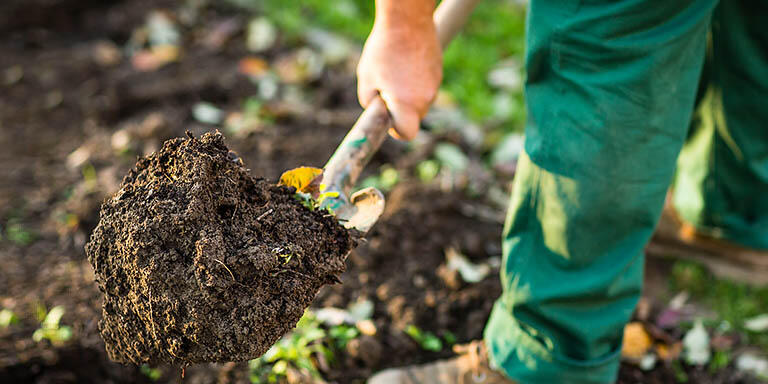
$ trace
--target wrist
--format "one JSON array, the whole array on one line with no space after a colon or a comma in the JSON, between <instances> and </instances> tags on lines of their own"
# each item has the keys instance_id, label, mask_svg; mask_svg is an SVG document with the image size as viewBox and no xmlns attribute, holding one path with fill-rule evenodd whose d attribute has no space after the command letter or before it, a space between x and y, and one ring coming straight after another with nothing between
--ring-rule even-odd
<instances>
[{"instance_id":1,"label":"wrist","mask_svg":"<svg viewBox=\"0 0 768 384\"><path fill-rule=\"evenodd\" d=\"M406 1L398 0L375 0L376 12L375 27L381 28L385 30L393 32L402 31L409 33L434 30L433 14L436 4L436 0L410 0Z\"/></svg>"}]
</instances>

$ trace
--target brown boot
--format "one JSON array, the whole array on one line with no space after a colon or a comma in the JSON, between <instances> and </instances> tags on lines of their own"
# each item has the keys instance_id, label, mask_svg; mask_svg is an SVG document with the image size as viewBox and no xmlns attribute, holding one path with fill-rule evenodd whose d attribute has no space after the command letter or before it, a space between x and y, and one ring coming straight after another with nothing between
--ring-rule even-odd
<instances>
[{"instance_id":1,"label":"brown boot","mask_svg":"<svg viewBox=\"0 0 768 384\"><path fill-rule=\"evenodd\" d=\"M489 365L486 347L482 341L475 341L468 344L454 346L454 351L460 356L427 364L410 366L399 368L387 369L376 374L368 380L367 384L514 384L515 382L507 378L499 372L492 369Z\"/></svg>"},{"instance_id":2,"label":"brown boot","mask_svg":"<svg viewBox=\"0 0 768 384\"><path fill-rule=\"evenodd\" d=\"M671 256L688 259L702 263L716 276L755 285L768 285L768 251L749 248L707 235L700 232L693 226L682 221L668 199L663 211L661 219L654 235L645 251L651 256L667 257Z\"/></svg>"}]
</instances>

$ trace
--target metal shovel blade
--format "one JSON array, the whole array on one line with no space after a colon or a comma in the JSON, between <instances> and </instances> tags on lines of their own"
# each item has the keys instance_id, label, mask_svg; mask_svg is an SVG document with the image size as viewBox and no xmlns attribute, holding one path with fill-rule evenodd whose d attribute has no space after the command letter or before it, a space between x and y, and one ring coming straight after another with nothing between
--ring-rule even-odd
<instances>
[{"instance_id":1,"label":"metal shovel blade","mask_svg":"<svg viewBox=\"0 0 768 384\"><path fill-rule=\"evenodd\" d=\"M368 187L354 193L350 196L349 203L336 211L337 218L343 223L346 228L351 229L353 228L365 233L373 226L384 211L385 203L385 199L382 193L377 189L372 187Z\"/></svg>"}]
</instances>

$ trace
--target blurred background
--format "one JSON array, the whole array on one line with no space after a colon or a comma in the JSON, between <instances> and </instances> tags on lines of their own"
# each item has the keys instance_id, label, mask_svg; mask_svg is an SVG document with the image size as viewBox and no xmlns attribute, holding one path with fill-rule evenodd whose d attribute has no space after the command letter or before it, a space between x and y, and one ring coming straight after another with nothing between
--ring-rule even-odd
<instances>
[{"instance_id":1,"label":"blurred background","mask_svg":"<svg viewBox=\"0 0 768 384\"><path fill-rule=\"evenodd\" d=\"M123 366L108 361L97 329L101 298L82 248L98 221L100 201L118 189L122 178L139 157L154 152L169 138L219 129L253 174L275 182L282 171L301 165L322 166L361 111L356 99L354 70L363 42L373 22L373 0L302 1L256 0L3 0L0 4L0 334L0 383L81 383L177 382L182 374L180 367ZM521 147L525 110L522 96L525 0L484 0L465 29L445 53L445 82L417 140L407 143L388 140L368 167L360 186L375 186L387 193L387 210L364 244L350 255L342 284L324 288L298 327L263 357L249 362L192 366L183 371L185 383L361 382L379 369L430 361L452 355L451 345L479 339L494 300L501 290L497 277L501 252L499 243L510 186ZM625 359L620 375L621 383L749 383L768 376L768 289L717 279L698 264L653 257L647 262L647 290L625 335ZM690 360L684 348L708 354L706 359Z\"/></svg>"}]
</instances>

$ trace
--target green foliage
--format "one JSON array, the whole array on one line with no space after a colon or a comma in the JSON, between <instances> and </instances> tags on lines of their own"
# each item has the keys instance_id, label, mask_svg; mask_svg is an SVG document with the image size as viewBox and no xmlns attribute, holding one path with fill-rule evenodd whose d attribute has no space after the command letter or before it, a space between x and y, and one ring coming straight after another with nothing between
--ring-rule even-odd
<instances>
[{"instance_id":1,"label":"green foliage","mask_svg":"<svg viewBox=\"0 0 768 384\"><path fill-rule=\"evenodd\" d=\"M19 246L27 246L33 243L36 239L35 233L28 229L23 225L18 217L12 217L6 222L5 229L5 237L11 242Z\"/></svg>"},{"instance_id":2,"label":"green foliage","mask_svg":"<svg viewBox=\"0 0 768 384\"><path fill-rule=\"evenodd\" d=\"M422 349L435 352L441 351L443 348L443 344L441 340L434 334L432 332L424 331L420 329L414 325L409 325L404 332L420 345Z\"/></svg>"},{"instance_id":3,"label":"green foliage","mask_svg":"<svg viewBox=\"0 0 768 384\"><path fill-rule=\"evenodd\" d=\"M276 383L287 374L289 368L295 369L316 378L320 378L320 374L313 361L315 354L323 354L329 361L333 357L332 352L321 342L326 336L325 330L321 328L320 322L313 316L311 312L307 311L298 323L294 331L286 335L273 346L261 357L249 362L251 383Z\"/></svg>"},{"instance_id":4,"label":"green foliage","mask_svg":"<svg viewBox=\"0 0 768 384\"><path fill-rule=\"evenodd\" d=\"M443 339L448 346L456 344L457 340L456 336L451 332L446 330L442 334Z\"/></svg>"},{"instance_id":5,"label":"green foliage","mask_svg":"<svg viewBox=\"0 0 768 384\"><path fill-rule=\"evenodd\" d=\"M250 379L252 383L276 383L286 376L289 370L298 370L304 375L316 378L322 378L314 362L321 357L332 364L335 352L343 349L352 340L361 334L355 326L344 324L333 326L326 330L311 310L307 310L293 331L286 335L271 348L260 358L249 361Z\"/></svg>"},{"instance_id":6,"label":"green foliage","mask_svg":"<svg viewBox=\"0 0 768 384\"><path fill-rule=\"evenodd\" d=\"M39 342L46 339L55 344L60 344L69 340L72 336L72 327L60 325L61 319L65 312L64 306L54 306L44 317L40 326L33 334L33 340Z\"/></svg>"},{"instance_id":7,"label":"green foliage","mask_svg":"<svg viewBox=\"0 0 768 384\"><path fill-rule=\"evenodd\" d=\"M358 189L369 187L373 187L382 191L386 192L392 189L400 180L399 172L390 165L385 165L380 168L380 174L369 176L359 183Z\"/></svg>"},{"instance_id":8,"label":"green foliage","mask_svg":"<svg viewBox=\"0 0 768 384\"><path fill-rule=\"evenodd\" d=\"M331 198L335 198L339 197L339 193L335 191L330 192L324 192L319 194L317 199L312 198L310 194L301 192L297 192L294 196L297 200L301 202L305 207L312 211L323 209L327 211L331 214L334 214L333 210L329 207L324 207L323 204L326 199Z\"/></svg>"},{"instance_id":9,"label":"green foliage","mask_svg":"<svg viewBox=\"0 0 768 384\"><path fill-rule=\"evenodd\" d=\"M310 23L306 23L310 19L315 26L328 28L360 42L364 41L373 24L374 12L374 2L366 0L336 0L332 4L322 0L305 0L298 2L288 2L277 0L268 0L263 2L266 15L271 18L290 39L299 39Z\"/></svg>"},{"instance_id":10,"label":"green foliage","mask_svg":"<svg viewBox=\"0 0 768 384\"><path fill-rule=\"evenodd\" d=\"M7 308L3 308L0 312L0 328L6 328L13 324L17 324L19 320L15 313Z\"/></svg>"},{"instance_id":11,"label":"green foliage","mask_svg":"<svg viewBox=\"0 0 768 384\"><path fill-rule=\"evenodd\" d=\"M680 360L674 360L671 365L672 371L674 372L676 383L687 383L689 380L688 376Z\"/></svg>"},{"instance_id":12,"label":"green foliage","mask_svg":"<svg viewBox=\"0 0 768 384\"><path fill-rule=\"evenodd\" d=\"M334 345L339 349L345 348L348 342L354 339L359 336L360 332L356 327L345 324L341 324L330 328L329 333L330 338L334 341Z\"/></svg>"},{"instance_id":13,"label":"green foliage","mask_svg":"<svg viewBox=\"0 0 768 384\"><path fill-rule=\"evenodd\" d=\"M734 328L747 336L748 342L768 351L768 334L762 333L748 332L743 328L744 320L762 314L768 306L768 287L754 287L744 284L715 278L701 265L691 262L678 261L674 264L672 270L671 288L674 292L685 290L692 294L693 299L712 309L718 314L718 318L731 324Z\"/></svg>"},{"instance_id":14,"label":"green foliage","mask_svg":"<svg viewBox=\"0 0 768 384\"><path fill-rule=\"evenodd\" d=\"M708 368L710 374L715 374L725 368L730 364L731 359L731 355L729 351L725 350L717 350L713 355L709 363Z\"/></svg>"},{"instance_id":15,"label":"green foliage","mask_svg":"<svg viewBox=\"0 0 768 384\"><path fill-rule=\"evenodd\" d=\"M422 182L427 183L431 182L438 175L440 168L440 164L435 160L426 160L419 163L416 168L416 173L419 178Z\"/></svg>"},{"instance_id":16,"label":"green foliage","mask_svg":"<svg viewBox=\"0 0 768 384\"><path fill-rule=\"evenodd\" d=\"M140 367L140 369L141 373L152 381L157 381L162 377L162 373L161 369L153 368L145 364Z\"/></svg>"}]
</instances>

